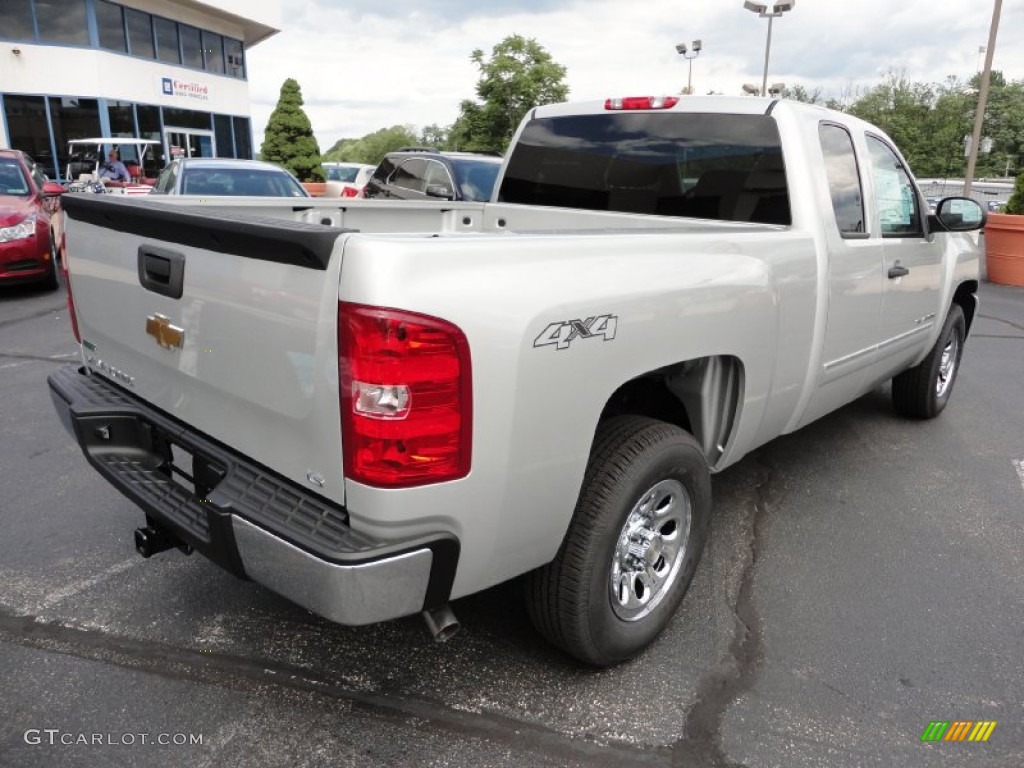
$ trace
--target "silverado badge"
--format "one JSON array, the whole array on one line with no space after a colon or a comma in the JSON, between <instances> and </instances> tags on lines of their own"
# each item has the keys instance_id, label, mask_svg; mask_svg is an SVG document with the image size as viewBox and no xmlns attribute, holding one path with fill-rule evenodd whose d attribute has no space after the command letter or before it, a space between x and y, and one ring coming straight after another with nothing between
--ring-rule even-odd
<instances>
[{"instance_id":1,"label":"silverado badge","mask_svg":"<svg viewBox=\"0 0 1024 768\"><path fill-rule=\"evenodd\" d=\"M167 349L182 348L184 339L184 329L173 325L168 317L160 314L156 314L146 317L146 333L154 338L161 347Z\"/></svg>"}]
</instances>

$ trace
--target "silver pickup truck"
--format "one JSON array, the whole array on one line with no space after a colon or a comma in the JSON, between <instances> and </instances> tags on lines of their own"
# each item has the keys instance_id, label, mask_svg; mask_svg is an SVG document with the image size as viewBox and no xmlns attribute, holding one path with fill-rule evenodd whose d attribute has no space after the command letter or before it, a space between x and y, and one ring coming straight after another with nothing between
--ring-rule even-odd
<instances>
[{"instance_id":1,"label":"silver pickup truck","mask_svg":"<svg viewBox=\"0 0 1024 768\"><path fill-rule=\"evenodd\" d=\"M630 658L654 640L673 615L695 573L712 511L710 476L780 434L791 432L892 379L894 409L913 418L934 418L947 404L976 307L978 252L969 232L983 226L985 213L970 199L947 198L932 215L900 154L883 132L850 116L803 104L757 99L647 97L535 108L518 129L490 203L250 199L120 199L68 195L63 260L81 364L55 372L49 381L55 408L95 469L144 511L147 522L135 532L139 553L192 549L333 621L356 626L422 612L438 638L458 627L448 601L521 576L529 612L542 635L577 658L599 667Z\"/></svg>"}]
</instances>

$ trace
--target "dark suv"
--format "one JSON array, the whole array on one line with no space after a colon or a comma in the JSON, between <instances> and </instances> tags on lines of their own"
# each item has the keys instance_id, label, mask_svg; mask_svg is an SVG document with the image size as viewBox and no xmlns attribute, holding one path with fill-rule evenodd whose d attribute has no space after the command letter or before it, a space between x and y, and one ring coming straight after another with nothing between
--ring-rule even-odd
<instances>
[{"instance_id":1,"label":"dark suv","mask_svg":"<svg viewBox=\"0 0 1024 768\"><path fill-rule=\"evenodd\" d=\"M503 159L498 156L456 152L443 152L426 148L407 148L387 154L365 186L363 196L367 198L389 198L419 200L432 199L485 202L489 200Z\"/></svg>"}]
</instances>

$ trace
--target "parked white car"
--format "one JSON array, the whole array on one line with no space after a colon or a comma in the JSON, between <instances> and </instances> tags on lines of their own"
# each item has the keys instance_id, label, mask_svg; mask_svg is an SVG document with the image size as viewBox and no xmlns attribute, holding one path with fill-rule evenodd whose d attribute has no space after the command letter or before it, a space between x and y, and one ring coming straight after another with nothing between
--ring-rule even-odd
<instances>
[{"instance_id":1,"label":"parked white car","mask_svg":"<svg viewBox=\"0 0 1024 768\"><path fill-rule=\"evenodd\" d=\"M363 189L375 170L377 166L365 164L334 162L324 162L322 165L328 185L326 197L344 197L348 198L360 196Z\"/></svg>"},{"instance_id":2,"label":"parked white car","mask_svg":"<svg viewBox=\"0 0 1024 768\"><path fill-rule=\"evenodd\" d=\"M180 158L172 162L161 172L150 194L157 195L187 195L208 197L233 196L260 197L309 197L308 193L293 175L286 170L274 164L254 160L219 158Z\"/></svg>"}]
</instances>

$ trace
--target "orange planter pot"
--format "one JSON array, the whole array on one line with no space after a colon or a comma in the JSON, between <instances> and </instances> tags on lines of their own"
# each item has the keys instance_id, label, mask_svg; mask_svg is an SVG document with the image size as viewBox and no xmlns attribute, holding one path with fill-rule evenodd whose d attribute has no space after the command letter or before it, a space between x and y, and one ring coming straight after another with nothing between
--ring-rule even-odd
<instances>
[{"instance_id":1,"label":"orange planter pot","mask_svg":"<svg viewBox=\"0 0 1024 768\"><path fill-rule=\"evenodd\" d=\"M995 283L1024 287L1024 215L989 213L985 230L986 264L988 280Z\"/></svg>"},{"instance_id":2,"label":"orange planter pot","mask_svg":"<svg viewBox=\"0 0 1024 768\"><path fill-rule=\"evenodd\" d=\"M322 182L302 182L302 186L306 189L309 194L315 197L323 196L326 191L326 183Z\"/></svg>"}]
</instances>

